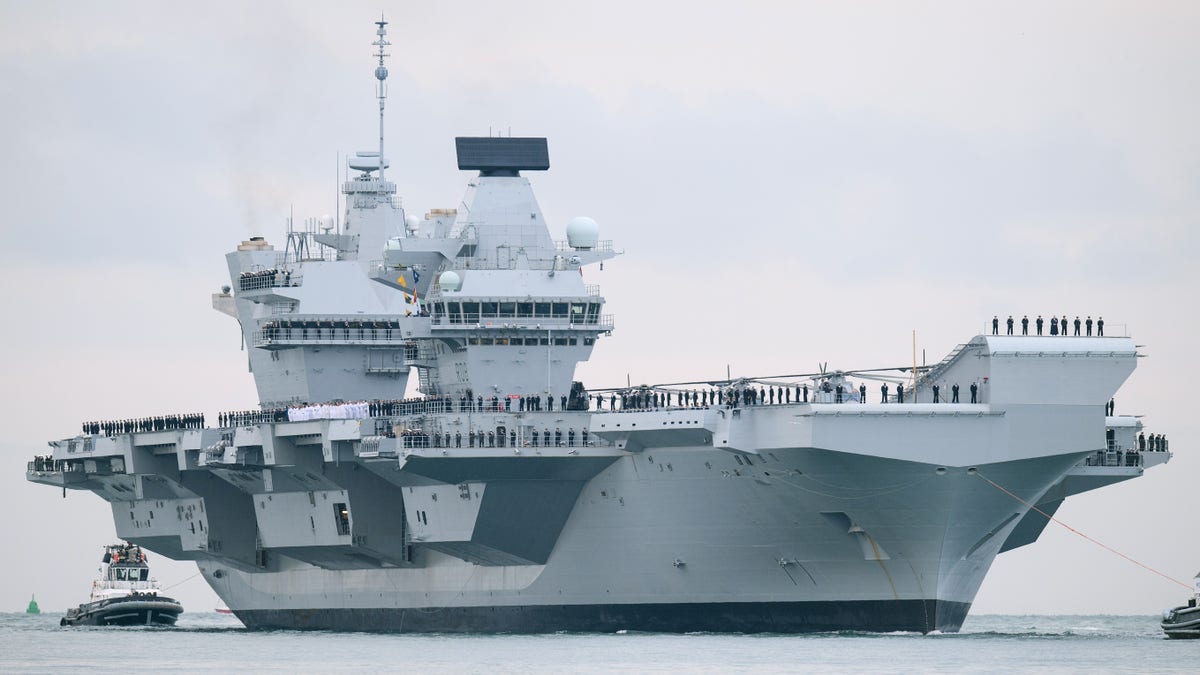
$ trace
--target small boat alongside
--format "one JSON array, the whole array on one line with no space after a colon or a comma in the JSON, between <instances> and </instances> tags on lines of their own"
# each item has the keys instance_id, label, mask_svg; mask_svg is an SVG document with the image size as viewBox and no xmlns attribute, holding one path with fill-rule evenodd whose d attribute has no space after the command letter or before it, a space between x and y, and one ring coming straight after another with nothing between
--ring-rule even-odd
<instances>
[{"instance_id":1,"label":"small boat alongside","mask_svg":"<svg viewBox=\"0 0 1200 675\"><path fill-rule=\"evenodd\" d=\"M176 600L160 595L159 581L151 578L145 552L139 546L122 543L106 546L102 561L101 578L94 582L89 602L69 610L59 623L63 626L87 625L104 626L153 625L172 626L184 609Z\"/></svg>"},{"instance_id":2,"label":"small boat alongside","mask_svg":"<svg viewBox=\"0 0 1200 675\"><path fill-rule=\"evenodd\" d=\"M1187 604L1179 606L1163 612L1162 628L1166 635L1171 638L1200 639L1200 573L1194 579L1194 596L1188 600Z\"/></svg>"}]
</instances>

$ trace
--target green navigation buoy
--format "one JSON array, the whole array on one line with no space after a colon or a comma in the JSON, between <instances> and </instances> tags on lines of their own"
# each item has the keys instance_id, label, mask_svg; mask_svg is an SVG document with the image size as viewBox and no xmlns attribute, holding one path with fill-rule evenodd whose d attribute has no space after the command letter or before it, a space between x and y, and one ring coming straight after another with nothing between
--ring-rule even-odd
<instances>
[{"instance_id":1,"label":"green navigation buoy","mask_svg":"<svg viewBox=\"0 0 1200 675\"><path fill-rule=\"evenodd\" d=\"M26 610L26 614L40 614L40 609L36 601L35 596L31 596L31 600Z\"/></svg>"}]
</instances>

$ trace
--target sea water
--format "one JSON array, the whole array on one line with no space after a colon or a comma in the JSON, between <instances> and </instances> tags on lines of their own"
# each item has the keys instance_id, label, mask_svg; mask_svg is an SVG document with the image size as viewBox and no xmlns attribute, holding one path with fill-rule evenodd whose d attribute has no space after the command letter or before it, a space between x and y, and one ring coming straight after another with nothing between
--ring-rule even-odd
<instances>
[{"instance_id":1,"label":"sea water","mask_svg":"<svg viewBox=\"0 0 1200 675\"><path fill-rule=\"evenodd\" d=\"M676 673L799 672L810 673L909 673L1072 672L1115 673L1200 672L1200 641L1165 639L1154 616L969 616L960 634L910 634L829 633L798 635L659 634L653 633L510 635L403 635L288 631L248 631L232 616L206 612L183 614L175 628L137 627L133 628L59 627L61 613L47 612L40 615L0 614L0 672L283 672L295 674L345 672L466 673L591 672Z\"/></svg>"}]
</instances>

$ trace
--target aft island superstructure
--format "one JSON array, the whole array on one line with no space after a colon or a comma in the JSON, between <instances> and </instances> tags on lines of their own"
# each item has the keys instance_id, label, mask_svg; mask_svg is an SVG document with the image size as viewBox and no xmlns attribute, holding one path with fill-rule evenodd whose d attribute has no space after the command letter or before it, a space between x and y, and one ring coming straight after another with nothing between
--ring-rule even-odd
<instances>
[{"instance_id":1,"label":"aft island superstructure","mask_svg":"<svg viewBox=\"0 0 1200 675\"><path fill-rule=\"evenodd\" d=\"M259 236L245 241L227 256L231 285L213 297L214 308L238 320L262 409L218 415L215 428L193 423L98 428L53 443L53 457L31 461L28 480L94 492L110 503L120 538L168 557L194 561L225 604L249 627L399 631L689 631L958 630L995 555L1034 542L1065 497L1139 476L1171 453L1136 451L1140 420L1106 415L1106 404L1135 368L1138 349L1129 337L975 336L933 367L798 375L595 390L575 380L575 369L615 327L602 294L580 271L619 255L592 219L576 218L565 225L565 240L554 240L525 173L550 169L546 138L456 138L459 169L475 172L461 206L409 217L386 176L382 123L386 23L379 22L380 149L350 158L344 218L289 231L281 250ZM933 386L947 393L956 384L975 391L973 402L933 402ZM878 394L878 378L905 387L904 397ZM404 398L413 371L420 397Z\"/></svg>"}]
</instances>

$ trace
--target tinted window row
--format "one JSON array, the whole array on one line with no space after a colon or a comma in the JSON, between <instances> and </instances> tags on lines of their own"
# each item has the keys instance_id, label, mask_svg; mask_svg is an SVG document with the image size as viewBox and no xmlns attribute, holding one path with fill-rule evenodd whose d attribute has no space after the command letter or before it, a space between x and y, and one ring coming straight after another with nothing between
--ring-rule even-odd
<instances>
[{"instance_id":1,"label":"tinted window row","mask_svg":"<svg viewBox=\"0 0 1200 675\"><path fill-rule=\"evenodd\" d=\"M552 344L556 346L577 346L582 339L582 345L589 346L594 345L595 338L589 337L580 338L572 337L558 337L550 338L544 336L540 337L498 337L494 338L488 337L468 337L468 344L472 345L495 346L548 346Z\"/></svg>"},{"instance_id":2,"label":"tinted window row","mask_svg":"<svg viewBox=\"0 0 1200 675\"><path fill-rule=\"evenodd\" d=\"M434 315L447 317L450 323L477 323L482 320L497 319L551 319L568 320L572 323L583 324L597 324L600 316L601 302L545 302L483 301L481 302L439 302L432 305Z\"/></svg>"}]
</instances>

